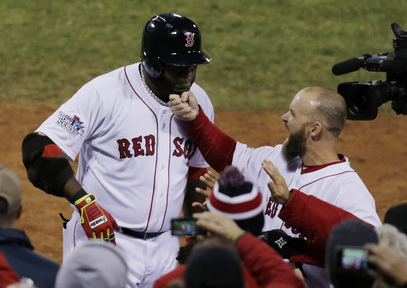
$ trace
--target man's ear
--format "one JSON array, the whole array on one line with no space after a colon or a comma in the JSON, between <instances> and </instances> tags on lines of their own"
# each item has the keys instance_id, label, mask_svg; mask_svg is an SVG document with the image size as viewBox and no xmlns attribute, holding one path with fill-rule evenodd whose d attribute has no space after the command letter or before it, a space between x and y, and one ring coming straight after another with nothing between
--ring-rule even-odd
<instances>
[{"instance_id":1,"label":"man's ear","mask_svg":"<svg viewBox=\"0 0 407 288\"><path fill-rule=\"evenodd\" d=\"M322 127L321 123L317 121L315 122L310 125L310 129L309 131L312 138L315 138L320 136L321 135Z\"/></svg>"}]
</instances>

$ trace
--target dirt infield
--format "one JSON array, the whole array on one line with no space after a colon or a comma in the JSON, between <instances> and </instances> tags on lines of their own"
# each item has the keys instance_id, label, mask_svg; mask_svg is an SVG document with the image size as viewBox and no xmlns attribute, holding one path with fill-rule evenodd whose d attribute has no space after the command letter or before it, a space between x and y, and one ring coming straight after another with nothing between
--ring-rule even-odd
<instances>
[{"instance_id":1,"label":"dirt infield","mask_svg":"<svg viewBox=\"0 0 407 288\"><path fill-rule=\"evenodd\" d=\"M407 201L407 177L406 173L407 169L407 116L385 115L380 115L373 121L349 121L342 134L338 146L339 152L349 157L352 166L359 174L376 200L377 211L382 220L387 209L394 205ZM23 214L16 227L24 229L36 247L36 251L54 259L58 262L62 262L62 221L58 213L62 213L69 218L71 214L71 209L66 200L47 195L43 192L33 187L26 177L26 173L22 163L21 144L25 135L31 132L57 108L53 106L6 104L2 103L0 109L1 116L0 127L2 138L0 149L1 157L1 164L17 172L22 182L24 192L23 201ZM280 119L280 115L267 112L237 112L217 111L215 115L215 124L234 138L253 147L282 143L287 135L285 128Z\"/></svg>"}]
</instances>

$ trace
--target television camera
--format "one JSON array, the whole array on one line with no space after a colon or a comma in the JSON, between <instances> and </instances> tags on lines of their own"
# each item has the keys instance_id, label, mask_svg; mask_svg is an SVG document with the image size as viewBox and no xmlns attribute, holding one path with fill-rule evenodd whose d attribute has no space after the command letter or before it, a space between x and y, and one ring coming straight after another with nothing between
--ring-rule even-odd
<instances>
[{"instance_id":1,"label":"television camera","mask_svg":"<svg viewBox=\"0 0 407 288\"><path fill-rule=\"evenodd\" d=\"M372 120L376 118L378 113L378 107L391 100L392 109L398 114L407 115L407 32L402 30L397 23L392 23L391 27L394 34L393 43L394 52L389 52L373 55L365 54L358 58L354 58L335 64L332 68L333 75L340 75L356 71L362 68L368 71L381 72L386 72L386 81L378 80L367 82L349 82L339 84L337 88L338 93L345 99L347 106L347 119L352 120Z\"/></svg>"}]
</instances>

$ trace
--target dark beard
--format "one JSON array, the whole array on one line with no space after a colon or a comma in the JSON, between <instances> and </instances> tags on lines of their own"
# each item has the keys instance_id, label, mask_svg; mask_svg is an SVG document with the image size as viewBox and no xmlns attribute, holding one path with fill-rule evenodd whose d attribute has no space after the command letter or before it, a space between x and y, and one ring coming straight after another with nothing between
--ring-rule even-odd
<instances>
[{"instance_id":1,"label":"dark beard","mask_svg":"<svg viewBox=\"0 0 407 288\"><path fill-rule=\"evenodd\" d=\"M301 130L294 134L290 135L290 137L285 141L283 145L282 152L284 159L288 162L292 161L292 160L298 156L300 157L304 156L307 150L306 146L305 131L305 125Z\"/></svg>"}]
</instances>

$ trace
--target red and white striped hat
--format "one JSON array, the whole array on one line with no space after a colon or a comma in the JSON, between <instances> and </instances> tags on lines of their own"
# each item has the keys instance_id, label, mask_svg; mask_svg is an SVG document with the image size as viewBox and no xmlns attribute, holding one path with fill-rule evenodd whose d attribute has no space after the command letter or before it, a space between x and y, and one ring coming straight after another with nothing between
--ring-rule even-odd
<instances>
[{"instance_id":1,"label":"red and white striped hat","mask_svg":"<svg viewBox=\"0 0 407 288\"><path fill-rule=\"evenodd\" d=\"M244 177L237 167L229 166L224 169L209 196L207 206L208 210L222 213L226 215L237 222L242 220L261 219L261 227L264 222L263 216L262 195L251 182L245 181Z\"/></svg>"}]
</instances>

